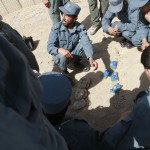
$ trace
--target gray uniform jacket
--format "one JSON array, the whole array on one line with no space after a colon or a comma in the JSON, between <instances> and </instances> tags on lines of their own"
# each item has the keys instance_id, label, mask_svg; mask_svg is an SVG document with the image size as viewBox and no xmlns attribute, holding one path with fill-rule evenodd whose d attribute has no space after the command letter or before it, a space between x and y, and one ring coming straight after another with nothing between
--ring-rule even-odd
<instances>
[{"instance_id":1,"label":"gray uniform jacket","mask_svg":"<svg viewBox=\"0 0 150 150\"><path fill-rule=\"evenodd\" d=\"M105 150L127 150L146 147L150 148L150 92L149 90L144 92L139 93L139 97L136 99L137 101L135 105L134 106L132 113L124 119L122 120L104 133L103 139Z\"/></svg>"},{"instance_id":2,"label":"gray uniform jacket","mask_svg":"<svg viewBox=\"0 0 150 150\"><path fill-rule=\"evenodd\" d=\"M47 48L49 53L52 55L58 55L58 51L57 53L58 48L63 48L69 50L71 53L74 50L78 43L80 43L82 46L86 56L88 58L93 56L93 48L88 36L85 28L83 24L81 24L78 22L76 22L73 28L70 33L67 28L64 26L62 22L60 22L56 24L52 27L49 37L48 44Z\"/></svg>"},{"instance_id":3,"label":"gray uniform jacket","mask_svg":"<svg viewBox=\"0 0 150 150\"><path fill-rule=\"evenodd\" d=\"M67 146L65 142L62 138L52 126L46 119L43 114L40 103L41 93L41 87L39 81L33 72L29 67L24 56L12 45L5 39L0 34L0 94L0 121L1 119L0 128L0 144L1 150L67 150Z\"/></svg>"},{"instance_id":4,"label":"gray uniform jacket","mask_svg":"<svg viewBox=\"0 0 150 150\"><path fill-rule=\"evenodd\" d=\"M128 6L126 6L125 10L122 11L117 13L111 13L108 9L107 11L103 18L102 23L102 25L104 32L108 32L108 28L111 26L111 22L114 17L116 17L121 21L116 22L115 25L117 25L119 33L120 32L128 31L131 32L136 32L140 30L140 31L145 30L147 31L137 33L140 34L140 37L144 38L145 36L146 38L148 33L147 28L147 23L144 17L144 15L138 8L134 9L130 9L130 4L131 0L128 1Z\"/></svg>"}]
</instances>

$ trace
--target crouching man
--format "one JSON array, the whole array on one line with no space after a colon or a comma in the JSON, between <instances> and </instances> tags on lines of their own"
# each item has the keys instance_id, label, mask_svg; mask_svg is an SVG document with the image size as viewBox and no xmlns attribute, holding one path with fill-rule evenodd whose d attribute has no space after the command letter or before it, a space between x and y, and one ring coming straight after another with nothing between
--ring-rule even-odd
<instances>
[{"instance_id":1,"label":"crouching man","mask_svg":"<svg viewBox=\"0 0 150 150\"><path fill-rule=\"evenodd\" d=\"M75 67L83 67L83 71L89 71L89 67L86 67L80 64L80 61L82 57L86 56L92 68L93 66L95 71L96 68L97 70L98 65L96 61L93 58L93 48L86 31L85 27L77 21L78 15L81 9L78 5L72 2L69 2L59 8L62 13L62 21L61 21L53 26L50 33L47 47L48 51L53 57L54 62L58 65L62 73L68 74L67 65L70 63L75 63Z\"/></svg>"}]
</instances>

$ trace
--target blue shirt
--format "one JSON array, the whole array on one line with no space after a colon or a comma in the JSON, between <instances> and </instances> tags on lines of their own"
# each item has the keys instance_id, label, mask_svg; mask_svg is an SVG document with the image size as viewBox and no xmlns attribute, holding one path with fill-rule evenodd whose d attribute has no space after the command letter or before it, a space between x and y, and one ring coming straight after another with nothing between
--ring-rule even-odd
<instances>
[{"instance_id":1,"label":"blue shirt","mask_svg":"<svg viewBox=\"0 0 150 150\"><path fill-rule=\"evenodd\" d=\"M58 48L63 48L69 50L70 52L74 50L78 43L80 42L82 46L86 56L88 58L93 56L93 48L88 36L85 28L83 24L81 24L78 22L76 22L72 29L67 30L69 29L68 28L64 26L62 22L58 22L60 23L55 24L52 28L50 33L47 47L48 51L51 55L57 55L58 53Z\"/></svg>"}]
</instances>

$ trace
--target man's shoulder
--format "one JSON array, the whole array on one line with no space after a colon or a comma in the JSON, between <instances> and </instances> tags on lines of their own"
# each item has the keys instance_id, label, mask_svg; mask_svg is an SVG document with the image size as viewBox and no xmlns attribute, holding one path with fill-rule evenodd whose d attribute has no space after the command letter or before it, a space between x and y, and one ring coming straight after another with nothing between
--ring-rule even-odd
<instances>
[{"instance_id":1,"label":"man's shoulder","mask_svg":"<svg viewBox=\"0 0 150 150\"><path fill-rule=\"evenodd\" d=\"M61 29L60 28L62 24L61 20L60 22L59 22L55 24L54 24L52 28L55 30Z\"/></svg>"},{"instance_id":2,"label":"man's shoulder","mask_svg":"<svg viewBox=\"0 0 150 150\"><path fill-rule=\"evenodd\" d=\"M77 31L79 31L86 30L85 26L81 23L77 22L76 21L75 27L76 25Z\"/></svg>"}]
</instances>

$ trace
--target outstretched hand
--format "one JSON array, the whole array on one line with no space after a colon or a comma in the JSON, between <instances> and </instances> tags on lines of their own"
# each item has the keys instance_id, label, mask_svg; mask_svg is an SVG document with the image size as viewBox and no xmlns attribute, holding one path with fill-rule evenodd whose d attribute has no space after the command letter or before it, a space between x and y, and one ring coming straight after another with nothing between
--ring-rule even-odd
<instances>
[{"instance_id":1,"label":"outstretched hand","mask_svg":"<svg viewBox=\"0 0 150 150\"><path fill-rule=\"evenodd\" d=\"M119 35L118 28L117 26L113 27L109 27L108 29L108 32L109 34L114 36Z\"/></svg>"},{"instance_id":2,"label":"outstretched hand","mask_svg":"<svg viewBox=\"0 0 150 150\"><path fill-rule=\"evenodd\" d=\"M89 58L89 62L92 68L93 67L95 71L98 67L98 63L94 60L92 59L94 58Z\"/></svg>"}]
</instances>

